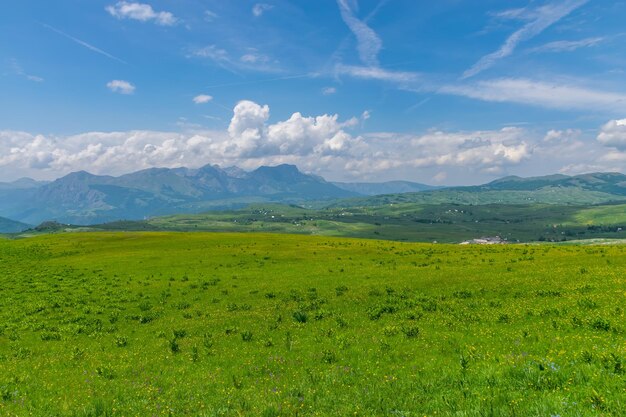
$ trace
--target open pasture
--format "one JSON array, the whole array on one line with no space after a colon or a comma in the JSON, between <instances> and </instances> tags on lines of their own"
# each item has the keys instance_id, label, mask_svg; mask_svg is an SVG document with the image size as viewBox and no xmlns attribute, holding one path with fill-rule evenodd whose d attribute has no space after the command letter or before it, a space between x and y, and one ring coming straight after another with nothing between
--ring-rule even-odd
<instances>
[{"instance_id":1,"label":"open pasture","mask_svg":"<svg viewBox=\"0 0 626 417\"><path fill-rule=\"evenodd\" d=\"M626 416L626 246L454 246L291 235L123 232L59 234L19 240L0 240L0 416L159 416L163 415L232 416L350 415L367 416Z\"/></svg>"}]
</instances>

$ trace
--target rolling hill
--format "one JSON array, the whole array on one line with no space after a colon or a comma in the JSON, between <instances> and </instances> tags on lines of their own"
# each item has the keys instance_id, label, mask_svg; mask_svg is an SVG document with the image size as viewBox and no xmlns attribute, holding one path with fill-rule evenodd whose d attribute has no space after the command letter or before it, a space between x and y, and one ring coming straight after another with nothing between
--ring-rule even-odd
<instances>
[{"instance_id":1,"label":"rolling hill","mask_svg":"<svg viewBox=\"0 0 626 417\"><path fill-rule=\"evenodd\" d=\"M327 206L334 207L366 207L408 203L419 204L458 204L471 205L494 204L559 204L564 205L597 204L626 201L626 175L618 173L593 173L575 176L555 175L548 176L525 178L510 176L482 185L474 186L456 187L413 193L390 194L355 198L334 202Z\"/></svg>"}]
</instances>

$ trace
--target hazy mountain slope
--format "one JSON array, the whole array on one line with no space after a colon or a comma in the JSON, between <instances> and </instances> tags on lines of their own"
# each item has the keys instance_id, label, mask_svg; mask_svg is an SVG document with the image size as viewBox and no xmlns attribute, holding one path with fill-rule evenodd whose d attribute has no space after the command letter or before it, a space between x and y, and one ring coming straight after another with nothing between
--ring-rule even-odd
<instances>
[{"instance_id":1,"label":"hazy mountain slope","mask_svg":"<svg viewBox=\"0 0 626 417\"><path fill-rule=\"evenodd\" d=\"M26 224L9 219L0 217L0 233L15 233L23 231L29 228L30 226Z\"/></svg>"},{"instance_id":2,"label":"hazy mountain slope","mask_svg":"<svg viewBox=\"0 0 626 417\"><path fill-rule=\"evenodd\" d=\"M0 190L9 190L26 189L37 188L48 183L49 182L43 181L37 181L33 179L29 178L21 178L17 180L12 182L0 182Z\"/></svg>"},{"instance_id":3,"label":"hazy mountain slope","mask_svg":"<svg viewBox=\"0 0 626 417\"><path fill-rule=\"evenodd\" d=\"M340 188L360 194L368 196L390 194L413 192L420 192L439 188L424 184L406 181L388 181L390 182L374 183L356 183L334 182L332 183Z\"/></svg>"}]
</instances>

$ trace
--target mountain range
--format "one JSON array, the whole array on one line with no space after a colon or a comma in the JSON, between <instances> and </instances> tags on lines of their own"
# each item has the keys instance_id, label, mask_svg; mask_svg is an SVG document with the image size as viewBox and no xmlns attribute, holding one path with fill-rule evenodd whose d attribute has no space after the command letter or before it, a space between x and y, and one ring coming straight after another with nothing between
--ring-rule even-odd
<instances>
[{"instance_id":1,"label":"mountain range","mask_svg":"<svg viewBox=\"0 0 626 417\"><path fill-rule=\"evenodd\" d=\"M26 223L35 224L48 220L77 224L91 224L123 219L140 219L148 217L176 213L200 212L212 209L223 209L240 207L252 202L282 202L297 203L309 200L325 200L350 197L358 194L338 187L318 177L302 173L294 165L263 166L249 173L235 167L223 169L217 166L208 165L197 169L181 168L152 168L116 177L94 175L84 171L75 172L48 183L39 183L26 179L0 185L0 216Z\"/></svg>"},{"instance_id":2,"label":"mountain range","mask_svg":"<svg viewBox=\"0 0 626 417\"><path fill-rule=\"evenodd\" d=\"M151 168L116 177L95 175L83 171L71 173L52 182L41 182L25 178L11 183L0 183L0 233L10 233L49 220L80 225L94 224L122 220L135 220L170 214L203 212L213 210L236 209L252 203L282 203L337 207L372 206L398 203L433 204L449 203L462 204L521 204L544 203L573 204L594 204L626 200L626 176L618 173L598 173L575 176L556 175L528 178L510 176L479 186L439 188L417 183L398 181L383 183L351 183L329 182L320 177L303 173L295 166L285 164L272 167L264 166L249 172L236 167L222 168L211 164L197 169L181 168Z\"/></svg>"}]
</instances>

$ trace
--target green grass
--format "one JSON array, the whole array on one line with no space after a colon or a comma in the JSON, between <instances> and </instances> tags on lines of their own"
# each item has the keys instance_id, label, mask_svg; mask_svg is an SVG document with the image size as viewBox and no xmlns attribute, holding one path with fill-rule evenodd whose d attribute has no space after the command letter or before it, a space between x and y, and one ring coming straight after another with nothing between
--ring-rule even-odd
<instances>
[{"instance_id":1,"label":"green grass","mask_svg":"<svg viewBox=\"0 0 626 417\"><path fill-rule=\"evenodd\" d=\"M493 204L476 206L451 204L419 205L412 203L403 203L368 207L335 208L316 210L275 204L255 205L235 211L188 214L158 217L143 222L120 222L99 226L111 230L143 230L286 233L411 241L456 243L477 237L499 235L513 242L554 241L575 240L597 238L626 238L626 205L583 206L544 204L513 205Z\"/></svg>"},{"instance_id":2,"label":"green grass","mask_svg":"<svg viewBox=\"0 0 626 417\"><path fill-rule=\"evenodd\" d=\"M0 242L0 415L15 416L241 415L484 416L626 416L626 354L624 309L626 305L626 246L532 246L470 247L268 234L138 233L67 233Z\"/></svg>"}]
</instances>

